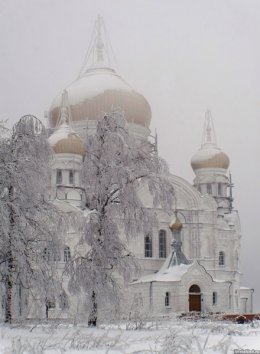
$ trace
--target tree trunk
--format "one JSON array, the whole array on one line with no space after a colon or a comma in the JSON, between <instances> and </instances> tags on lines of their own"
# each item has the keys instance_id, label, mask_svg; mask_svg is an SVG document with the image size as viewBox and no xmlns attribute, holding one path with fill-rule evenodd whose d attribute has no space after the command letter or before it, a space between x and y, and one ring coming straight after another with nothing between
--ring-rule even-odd
<instances>
[{"instance_id":1,"label":"tree trunk","mask_svg":"<svg viewBox=\"0 0 260 354\"><path fill-rule=\"evenodd\" d=\"M6 261L7 265L7 271L5 283L6 291L5 312L5 323L11 323L13 315L12 306L13 298L12 300L13 290L13 280L14 262L12 250L12 245L13 233L15 220L15 212L12 205L10 206L9 223L9 248L7 253L7 257ZM13 200L14 190L13 186L9 187L9 201L11 204Z\"/></svg>"},{"instance_id":2,"label":"tree trunk","mask_svg":"<svg viewBox=\"0 0 260 354\"><path fill-rule=\"evenodd\" d=\"M91 303L91 307L92 305L91 311L89 315L88 322L88 326L91 326L96 327L97 321L97 305L96 298L96 294L93 290L92 294Z\"/></svg>"},{"instance_id":3,"label":"tree trunk","mask_svg":"<svg viewBox=\"0 0 260 354\"><path fill-rule=\"evenodd\" d=\"M7 262L7 267L6 286L6 294L5 313L5 323L11 323L12 321L12 302L13 282L13 262L12 253L10 250Z\"/></svg>"}]
</instances>

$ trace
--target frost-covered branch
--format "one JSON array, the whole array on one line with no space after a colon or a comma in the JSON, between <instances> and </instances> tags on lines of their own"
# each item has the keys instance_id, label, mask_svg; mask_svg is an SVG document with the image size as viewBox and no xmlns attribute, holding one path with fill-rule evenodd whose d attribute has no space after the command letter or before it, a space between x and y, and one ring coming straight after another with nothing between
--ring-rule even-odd
<instances>
[{"instance_id":1,"label":"frost-covered branch","mask_svg":"<svg viewBox=\"0 0 260 354\"><path fill-rule=\"evenodd\" d=\"M87 152L83 162L82 175L82 185L85 191L86 201L86 207L93 211L82 224L81 231L81 237L78 254L69 265L68 273L70 277L69 287L73 292L82 290L86 296L86 300L90 307L90 317L95 318L104 298L113 303L119 301L120 285L124 281L129 281L132 271L137 269L138 265L128 248L128 239L139 234L148 234L156 224L157 216L152 207L158 205L170 209L174 195L173 187L169 182L167 168L154 152L151 142L138 139L129 133L124 118L120 112L112 112L98 123L96 134L87 138L86 147ZM143 188L148 190L154 203L149 207L145 206L139 192Z\"/></svg>"},{"instance_id":2,"label":"frost-covered branch","mask_svg":"<svg viewBox=\"0 0 260 354\"><path fill-rule=\"evenodd\" d=\"M22 303L22 298L26 299L32 292L38 292L42 298L46 298L46 294L50 288L50 274L55 275L55 268L43 259L43 251L46 246L51 244L54 250L58 244L58 227L62 225L60 212L46 199L50 182L50 175L49 160L51 152L44 127L40 121L32 116L23 116L9 134L0 140L0 187L0 211L1 215L0 222L0 276L2 301L5 305L5 321L9 322L18 317L24 318L28 312L28 304Z\"/></svg>"}]
</instances>

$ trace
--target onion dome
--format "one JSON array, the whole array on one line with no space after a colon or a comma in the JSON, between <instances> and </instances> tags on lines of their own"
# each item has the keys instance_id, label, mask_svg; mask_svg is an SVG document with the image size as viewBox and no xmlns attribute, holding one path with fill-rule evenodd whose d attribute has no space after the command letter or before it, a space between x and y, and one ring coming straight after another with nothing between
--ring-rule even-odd
<instances>
[{"instance_id":1,"label":"onion dome","mask_svg":"<svg viewBox=\"0 0 260 354\"><path fill-rule=\"evenodd\" d=\"M73 131L71 129L68 125L63 123L60 126L49 138L48 140L52 148L56 154L62 153L71 154L84 155L85 153L84 143L80 136Z\"/></svg>"},{"instance_id":2,"label":"onion dome","mask_svg":"<svg viewBox=\"0 0 260 354\"><path fill-rule=\"evenodd\" d=\"M72 121L73 122L92 120L96 121L102 119L105 113L109 112L116 107L120 107L124 113L126 121L130 123L135 123L149 128L149 126L151 119L151 109L146 99L140 94L132 89L113 69L105 68L98 68L96 69L89 69L83 77L81 77L66 88L70 98L70 106ZM59 113L60 102L60 93L54 100L51 106L50 112L49 123L51 127L55 127L57 124Z\"/></svg>"},{"instance_id":3,"label":"onion dome","mask_svg":"<svg viewBox=\"0 0 260 354\"><path fill-rule=\"evenodd\" d=\"M177 215L176 214L176 218L170 223L169 227L171 230L172 231L179 231L181 230L183 226Z\"/></svg>"},{"instance_id":4,"label":"onion dome","mask_svg":"<svg viewBox=\"0 0 260 354\"><path fill-rule=\"evenodd\" d=\"M64 90L62 96L61 101L61 105L59 117L59 121L60 123L58 127L51 136L50 136L48 140L51 146L55 153L59 154L60 153L73 154L82 155L82 157L85 153L84 143L80 136L71 129L68 122L70 118L70 115L68 99L68 94L66 90Z\"/></svg>"},{"instance_id":5,"label":"onion dome","mask_svg":"<svg viewBox=\"0 0 260 354\"><path fill-rule=\"evenodd\" d=\"M146 99L139 93L132 89L130 85L125 82L116 72L111 66L109 52L109 46L105 43L101 37L101 30L105 31L103 20L99 17L96 21L90 48L80 73L78 79L71 84L66 89L70 97L71 123L91 120L96 121L102 119L105 113L111 112L115 108L120 107L123 112L127 122L138 124L142 126L149 127L151 119L151 109ZM50 126L54 128L57 124L59 115L59 108L61 104L60 93L54 100L50 108L49 121ZM89 60L94 58L94 62L89 65ZM102 37L107 38L106 32Z\"/></svg>"},{"instance_id":6,"label":"onion dome","mask_svg":"<svg viewBox=\"0 0 260 354\"><path fill-rule=\"evenodd\" d=\"M193 170L195 170L203 168L217 168L228 169L229 165L229 159L227 155L218 148L217 147L213 147L207 146L209 147L204 147L197 152L192 158L191 163Z\"/></svg>"},{"instance_id":7,"label":"onion dome","mask_svg":"<svg viewBox=\"0 0 260 354\"><path fill-rule=\"evenodd\" d=\"M191 161L191 165L194 171L200 169L209 168L213 168L228 169L229 165L229 158L221 149L217 147L214 129L213 122L211 116L210 111L207 111L206 114L202 145L199 151L192 157Z\"/></svg>"}]
</instances>

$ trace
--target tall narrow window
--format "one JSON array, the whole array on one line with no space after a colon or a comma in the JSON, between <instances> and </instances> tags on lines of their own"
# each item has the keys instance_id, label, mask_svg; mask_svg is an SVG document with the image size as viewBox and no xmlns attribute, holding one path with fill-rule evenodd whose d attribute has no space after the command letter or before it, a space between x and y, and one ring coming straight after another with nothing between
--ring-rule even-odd
<instances>
[{"instance_id":1,"label":"tall narrow window","mask_svg":"<svg viewBox=\"0 0 260 354\"><path fill-rule=\"evenodd\" d=\"M64 248L64 262L66 262L70 261L71 257L71 254L70 247L66 246Z\"/></svg>"},{"instance_id":2,"label":"tall narrow window","mask_svg":"<svg viewBox=\"0 0 260 354\"><path fill-rule=\"evenodd\" d=\"M220 183L218 183L218 196L222 196L222 184Z\"/></svg>"},{"instance_id":3,"label":"tall narrow window","mask_svg":"<svg viewBox=\"0 0 260 354\"><path fill-rule=\"evenodd\" d=\"M62 184L62 172L59 168L56 173L56 184Z\"/></svg>"},{"instance_id":4,"label":"tall narrow window","mask_svg":"<svg viewBox=\"0 0 260 354\"><path fill-rule=\"evenodd\" d=\"M74 184L74 171L73 170L69 170L69 184Z\"/></svg>"},{"instance_id":5,"label":"tall narrow window","mask_svg":"<svg viewBox=\"0 0 260 354\"><path fill-rule=\"evenodd\" d=\"M166 258L166 231L164 230L160 230L159 233L159 258Z\"/></svg>"},{"instance_id":6,"label":"tall narrow window","mask_svg":"<svg viewBox=\"0 0 260 354\"><path fill-rule=\"evenodd\" d=\"M223 251L220 251L219 254L219 264L220 266L224 266L225 264L225 255Z\"/></svg>"},{"instance_id":7,"label":"tall narrow window","mask_svg":"<svg viewBox=\"0 0 260 354\"><path fill-rule=\"evenodd\" d=\"M171 293L167 292L165 294L165 307L169 307L170 305L170 294Z\"/></svg>"},{"instance_id":8,"label":"tall narrow window","mask_svg":"<svg viewBox=\"0 0 260 354\"><path fill-rule=\"evenodd\" d=\"M210 183L207 183L207 194L211 195L212 193L212 187Z\"/></svg>"},{"instance_id":9,"label":"tall narrow window","mask_svg":"<svg viewBox=\"0 0 260 354\"><path fill-rule=\"evenodd\" d=\"M212 305L216 305L217 303L217 292L213 292L212 295Z\"/></svg>"},{"instance_id":10,"label":"tall narrow window","mask_svg":"<svg viewBox=\"0 0 260 354\"><path fill-rule=\"evenodd\" d=\"M152 240L151 236L147 235L145 238L144 243L144 247L145 249L144 248L145 257L152 257Z\"/></svg>"}]
</instances>

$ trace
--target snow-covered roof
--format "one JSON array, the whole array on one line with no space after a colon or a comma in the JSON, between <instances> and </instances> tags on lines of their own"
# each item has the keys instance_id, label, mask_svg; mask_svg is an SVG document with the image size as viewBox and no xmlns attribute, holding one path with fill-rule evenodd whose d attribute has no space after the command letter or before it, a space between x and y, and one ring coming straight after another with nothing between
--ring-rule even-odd
<instances>
[{"instance_id":1,"label":"snow-covered roof","mask_svg":"<svg viewBox=\"0 0 260 354\"><path fill-rule=\"evenodd\" d=\"M253 290L253 289L248 287L240 286L240 290Z\"/></svg>"},{"instance_id":2,"label":"snow-covered roof","mask_svg":"<svg viewBox=\"0 0 260 354\"><path fill-rule=\"evenodd\" d=\"M71 131L71 130L67 124L61 124L59 128L54 131L52 135L48 138L48 140L51 146L53 146L58 142L63 139L66 139Z\"/></svg>"},{"instance_id":3,"label":"snow-covered roof","mask_svg":"<svg viewBox=\"0 0 260 354\"><path fill-rule=\"evenodd\" d=\"M62 123L54 132L49 138L48 140L55 153L70 153L80 155L84 155L85 152L84 143L80 136L72 130L71 129L66 123Z\"/></svg>"},{"instance_id":4,"label":"snow-covered roof","mask_svg":"<svg viewBox=\"0 0 260 354\"><path fill-rule=\"evenodd\" d=\"M52 202L55 206L64 212L68 212L66 213L73 212L82 212L79 208L79 207L70 202L64 200L60 200L56 198Z\"/></svg>"},{"instance_id":5,"label":"snow-covered roof","mask_svg":"<svg viewBox=\"0 0 260 354\"><path fill-rule=\"evenodd\" d=\"M213 281L219 283L224 283L227 281L213 278Z\"/></svg>"},{"instance_id":6,"label":"snow-covered roof","mask_svg":"<svg viewBox=\"0 0 260 354\"><path fill-rule=\"evenodd\" d=\"M112 69L104 67L102 68L90 69L81 77L68 86L66 90L68 93L72 121L99 120L103 117L105 113L111 112L112 108L120 107L124 113L126 120L130 123L135 123L148 127L151 120L151 109L149 104L143 95L132 89L130 85ZM51 127L56 126L59 114L59 108L61 104L61 94L58 94L51 105L50 111L49 122Z\"/></svg>"},{"instance_id":7,"label":"snow-covered roof","mask_svg":"<svg viewBox=\"0 0 260 354\"><path fill-rule=\"evenodd\" d=\"M217 147L214 145L210 144L210 146L208 143L208 146L205 146L198 151L195 156L194 159L194 161L196 156L196 162L201 162L205 160L209 159L215 156L221 152L221 149Z\"/></svg>"},{"instance_id":8,"label":"snow-covered roof","mask_svg":"<svg viewBox=\"0 0 260 354\"><path fill-rule=\"evenodd\" d=\"M199 169L202 168L220 168L227 169L229 165L229 159L227 155L220 149L216 146L212 144L205 144L192 158L191 163L193 170Z\"/></svg>"},{"instance_id":9,"label":"snow-covered roof","mask_svg":"<svg viewBox=\"0 0 260 354\"><path fill-rule=\"evenodd\" d=\"M180 264L180 265L168 268L169 269L164 270L160 270L159 272L149 275L141 277L141 278L131 284L141 283L145 283L155 281L159 282L163 282L180 281L182 277L188 270L192 265L193 264L187 264L189 265L184 264Z\"/></svg>"},{"instance_id":10,"label":"snow-covered roof","mask_svg":"<svg viewBox=\"0 0 260 354\"><path fill-rule=\"evenodd\" d=\"M103 93L107 90L117 90L129 92L134 91L129 84L126 83L113 69L107 68L99 68L90 70L82 77L70 84L66 89L68 92L70 105L74 105L80 103L86 99L90 99L98 95ZM54 99L51 108L52 109L58 106L59 107L61 103L61 93Z\"/></svg>"}]
</instances>

